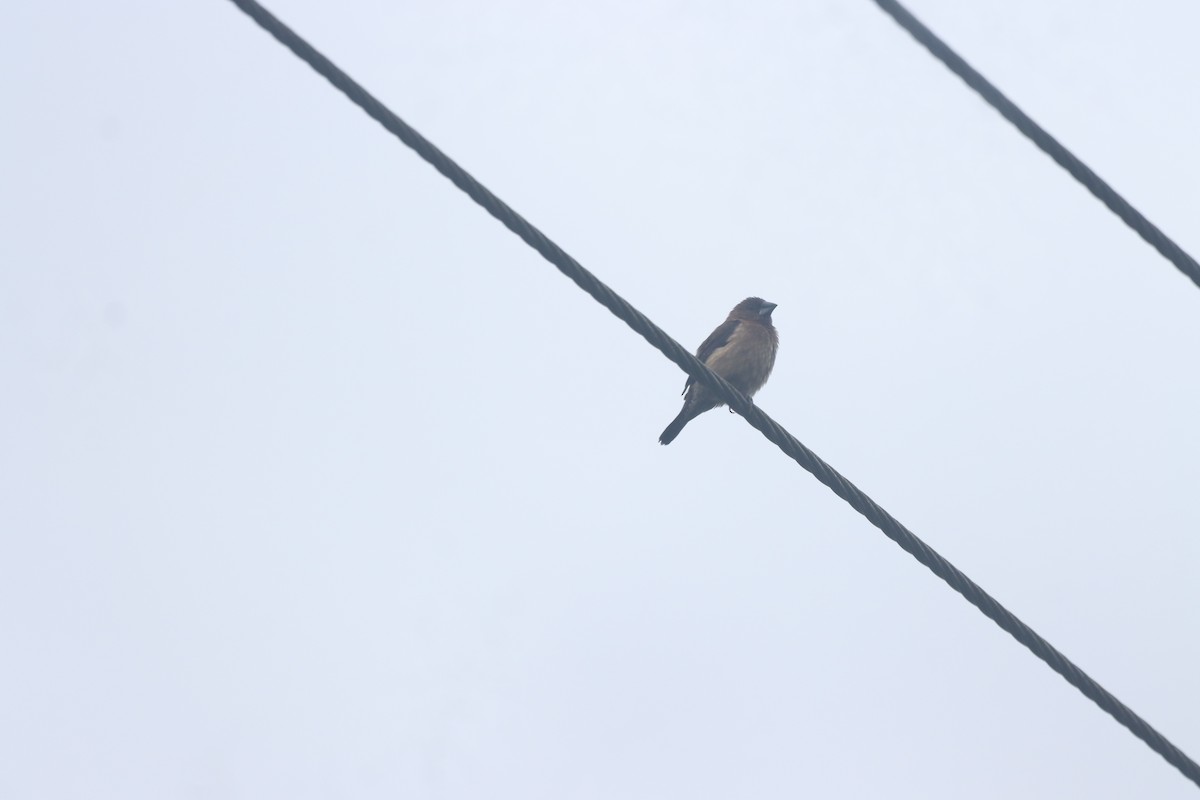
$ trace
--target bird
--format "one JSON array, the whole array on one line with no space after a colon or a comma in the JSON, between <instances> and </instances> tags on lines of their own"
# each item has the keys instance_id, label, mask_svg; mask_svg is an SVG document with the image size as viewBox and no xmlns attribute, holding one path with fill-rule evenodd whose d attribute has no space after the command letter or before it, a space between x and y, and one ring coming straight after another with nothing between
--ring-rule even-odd
<instances>
[{"instance_id":1,"label":"bird","mask_svg":"<svg viewBox=\"0 0 1200 800\"><path fill-rule=\"evenodd\" d=\"M756 297L749 297L737 304L722 323L701 344L696 353L698 359L748 397L752 397L765 383L773 368L778 347L778 335L770 316L778 305ZM704 412L723 405L724 401L709 387L689 376L684 389L685 397L682 410L660 435L659 442L663 445L671 444L687 423Z\"/></svg>"}]
</instances>

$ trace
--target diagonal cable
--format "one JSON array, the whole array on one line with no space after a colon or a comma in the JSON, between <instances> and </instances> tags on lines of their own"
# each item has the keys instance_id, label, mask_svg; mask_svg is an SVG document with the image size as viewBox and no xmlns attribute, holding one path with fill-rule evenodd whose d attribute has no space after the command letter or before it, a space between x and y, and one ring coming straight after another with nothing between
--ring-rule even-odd
<instances>
[{"instance_id":1,"label":"diagonal cable","mask_svg":"<svg viewBox=\"0 0 1200 800\"><path fill-rule=\"evenodd\" d=\"M886 13L996 110L1085 187L1124 222L1196 284L1200 287L1200 264L1127 201L1105 181L1025 113L896 0L872 0Z\"/></svg>"},{"instance_id":2,"label":"diagonal cable","mask_svg":"<svg viewBox=\"0 0 1200 800\"><path fill-rule=\"evenodd\" d=\"M230 0L285 46L424 159L580 287L691 376L710 386L736 411L778 447L970 602L1200 787L1200 766L982 589L747 399L596 277L385 106L350 77L254 0Z\"/></svg>"}]
</instances>

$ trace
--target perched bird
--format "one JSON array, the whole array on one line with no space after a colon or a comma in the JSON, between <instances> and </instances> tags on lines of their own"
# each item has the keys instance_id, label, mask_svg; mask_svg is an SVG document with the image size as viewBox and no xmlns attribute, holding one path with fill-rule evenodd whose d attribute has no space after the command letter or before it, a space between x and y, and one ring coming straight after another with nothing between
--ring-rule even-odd
<instances>
[{"instance_id":1,"label":"perched bird","mask_svg":"<svg viewBox=\"0 0 1200 800\"><path fill-rule=\"evenodd\" d=\"M698 359L748 397L752 397L765 383L773 367L778 346L778 335L770 317L777 305L756 297L749 297L735 306L725 321L713 331L700 346L696 354ZM689 376L684 389L685 398L682 410L660 435L659 442L665 446L675 439L687 423L699 415L725 403L710 388Z\"/></svg>"}]
</instances>

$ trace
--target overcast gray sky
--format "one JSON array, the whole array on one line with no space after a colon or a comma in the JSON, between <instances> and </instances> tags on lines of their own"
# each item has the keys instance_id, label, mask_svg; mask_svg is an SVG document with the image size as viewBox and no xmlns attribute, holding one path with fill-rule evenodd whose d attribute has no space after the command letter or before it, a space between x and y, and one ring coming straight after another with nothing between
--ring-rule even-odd
<instances>
[{"instance_id":1,"label":"overcast gray sky","mask_svg":"<svg viewBox=\"0 0 1200 800\"><path fill-rule=\"evenodd\" d=\"M0 214L0 492L0 795L6 798L830 798L1195 797L1194 786L733 415L707 413L666 449L655 438L677 411L684 375L225 1L68 3L3 7ZM692 348L747 294L778 302L779 358L760 405L1192 756L1200 758L1200 464L1200 292L867 1L517 3L273 0L269 7L678 340ZM911 0L911 9L1190 252L1200 251L1199 5L1181 0Z\"/></svg>"}]
</instances>

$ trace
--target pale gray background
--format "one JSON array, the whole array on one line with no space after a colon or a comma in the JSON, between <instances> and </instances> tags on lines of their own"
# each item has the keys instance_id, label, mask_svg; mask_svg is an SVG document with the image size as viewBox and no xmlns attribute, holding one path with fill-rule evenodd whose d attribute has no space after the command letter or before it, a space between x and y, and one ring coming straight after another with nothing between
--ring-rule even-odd
<instances>
[{"instance_id":1,"label":"pale gray background","mask_svg":"<svg viewBox=\"0 0 1200 800\"><path fill-rule=\"evenodd\" d=\"M74 2L3 6L0 285L0 638L0 796L7 798L1186 798L1195 787L741 422L724 412L702 416L668 449L655 437L677 411L683 375L226 2ZM585 264L691 348L746 294L775 300L783 349L760 405L1192 755L1200 757L1200 508L1198 504L1200 292L866 1L523 3L274 0L274 10ZM1199 5L1187 1L913 0L912 9L1191 252L1200 251Z\"/></svg>"}]
</instances>

